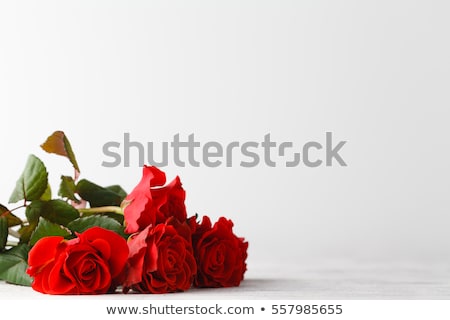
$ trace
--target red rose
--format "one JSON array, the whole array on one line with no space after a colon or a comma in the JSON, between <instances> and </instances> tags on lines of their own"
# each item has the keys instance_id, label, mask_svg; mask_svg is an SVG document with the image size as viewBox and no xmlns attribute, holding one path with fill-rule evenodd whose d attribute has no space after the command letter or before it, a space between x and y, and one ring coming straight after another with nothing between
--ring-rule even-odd
<instances>
[{"instance_id":1,"label":"red rose","mask_svg":"<svg viewBox=\"0 0 450 320\"><path fill-rule=\"evenodd\" d=\"M112 231L97 227L93 227L80 234L75 239L67 240L59 236L51 236L40 239L29 252L27 273L34 278L32 285L33 289L42 293L55 294L102 294L114 289L117 284L117 279L122 273L128 257L128 247L125 239Z\"/></svg>"},{"instance_id":2,"label":"red rose","mask_svg":"<svg viewBox=\"0 0 450 320\"><path fill-rule=\"evenodd\" d=\"M194 281L195 287L227 287L238 286L243 279L246 268L246 263L248 242L244 242L244 238L239 238L232 232L233 222L222 217L212 227L209 217L204 216L201 224L194 226L195 232L193 236L193 245L198 271ZM192 227L192 219L189 220Z\"/></svg>"},{"instance_id":3,"label":"red rose","mask_svg":"<svg viewBox=\"0 0 450 320\"><path fill-rule=\"evenodd\" d=\"M124 285L124 292L126 292L131 288L136 291L143 293L164 293L182 291L188 290L191 287L196 270L196 265L191 244L191 231L186 222L180 223L176 218L169 218L166 223L154 226L147 226L144 230L137 234L131 236L128 243L130 249L129 260L129 267Z\"/></svg>"},{"instance_id":4,"label":"red rose","mask_svg":"<svg viewBox=\"0 0 450 320\"><path fill-rule=\"evenodd\" d=\"M178 176L172 182L165 186L166 178L164 172L153 166L144 166L142 179L129 195L125 199L123 203L126 226L125 232L131 234L143 230L148 226L163 223L170 217L174 217L181 221L185 221L187 216L184 202L185 200L185 191Z\"/></svg>"}]
</instances>

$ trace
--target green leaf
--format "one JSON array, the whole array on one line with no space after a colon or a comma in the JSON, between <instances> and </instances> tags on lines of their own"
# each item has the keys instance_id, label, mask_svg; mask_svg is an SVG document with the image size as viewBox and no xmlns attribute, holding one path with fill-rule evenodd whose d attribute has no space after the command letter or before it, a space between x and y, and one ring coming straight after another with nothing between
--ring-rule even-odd
<instances>
[{"instance_id":1,"label":"green leaf","mask_svg":"<svg viewBox=\"0 0 450 320\"><path fill-rule=\"evenodd\" d=\"M79 202L80 201L76 198L75 193L76 187L75 182L72 177L68 176L61 176L61 181L58 193L58 195L64 198L65 198L76 201L78 204Z\"/></svg>"},{"instance_id":2,"label":"green leaf","mask_svg":"<svg viewBox=\"0 0 450 320\"><path fill-rule=\"evenodd\" d=\"M3 216L7 218L8 222L8 227L10 227L22 224L22 220L13 214L4 206L0 204L0 216Z\"/></svg>"},{"instance_id":3,"label":"green leaf","mask_svg":"<svg viewBox=\"0 0 450 320\"><path fill-rule=\"evenodd\" d=\"M85 179L79 181L76 187L76 191L83 199L88 201L91 207L112 206L120 206L121 202L125 197L121 191L117 189L117 187L113 186L114 191L107 188L102 187L87 180Z\"/></svg>"},{"instance_id":4,"label":"green leaf","mask_svg":"<svg viewBox=\"0 0 450 320\"><path fill-rule=\"evenodd\" d=\"M67 237L71 235L71 233L57 224L51 222L43 218L40 218L39 222L36 228L32 234L31 237L30 241L30 245L33 246L36 242L42 238L49 236L58 236Z\"/></svg>"},{"instance_id":5,"label":"green leaf","mask_svg":"<svg viewBox=\"0 0 450 320\"><path fill-rule=\"evenodd\" d=\"M119 214L111 212L112 213L103 213L102 215L109 217L117 221L121 225L125 224L124 223L124 216L123 214Z\"/></svg>"},{"instance_id":6,"label":"green leaf","mask_svg":"<svg viewBox=\"0 0 450 320\"><path fill-rule=\"evenodd\" d=\"M9 203L15 203L21 200L29 201L38 200L45 193L48 183L48 174L44 165L40 159L33 155L30 155L27 162L24 170L21 176L17 182L14 190L9 199Z\"/></svg>"},{"instance_id":7,"label":"green leaf","mask_svg":"<svg viewBox=\"0 0 450 320\"><path fill-rule=\"evenodd\" d=\"M81 215L82 217L86 217L94 215L100 215L109 217L115 220L120 224L123 225L124 223L124 215L113 212L100 212L102 213L96 212L89 212L83 211Z\"/></svg>"},{"instance_id":8,"label":"green leaf","mask_svg":"<svg viewBox=\"0 0 450 320\"><path fill-rule=\"evenodd\" d=\"M6 217L4 216L0 216L0 252L4 250L5 249L8 237L8 221Z\"/></svg>"},{"instance_id":9,"label":"green leaf","mask_svg":"<svg viewBox=\"0 0 450 320\"><path fill-rule=\"evenodd\" d=\"M45 208L44 207L46 203L45 201L33 201L26 207L25 214L27 219L30 224L33 223L37 224L41 215L41 212L43 212Z\"/></svg>"},{"instance_id":10,"label":"green leaf","mask_svg":"<svg viewBox=\"0 0 450 320\"><path fill-rule=\"evenodd\" d=\"M106 187L106 189L115 193L119 195L122 199L122 200L127 196L127 192L119 185L114 185Z\"/></svg>"},{"instance_id":11,"label":"green leaf","mask_svg":"<svg viewBox=\"0 0 450 320\"><path fill-rule=\"evenodd\" d=\"M28 265L27 261L28 259L29 246L21 244L1 254L0 255L0 279L8 282L14 284L30 286L32 282L32 279L26 272Z\"/></svg>"},{"instance_id":12,"label":"green leaf","mask_svg":"<svg viewBox=\"0 0 450 320\"><path fill-rule=\"evenodd\" d=\"M43 207L41 209L40 215L45 218L52 222L66 226L67 224L76 219L80 216L79 212L73 207L69 204L62 200L57 199L55 200L51 200L43 203Z\"/></svg>"},{"instance_id":13,"label":"green leaf","mask_svg":"<svg viewBox=\"0 0 450 320\"><path fill-rule=\"evenodd\" d=\"M84 217L80 218L69 223L68 227L72 232L76 232L80 233L92 227L97 226L113 231L126 238L127 237L122 229L124 229L122 225L114 219L106 216L100 215L91 215L93 216Z\"/></svg>"},{"instance_id":14,"label":"green leaf","mask_svg":"<svg viewBox=\"0 0 450 320\"><path fill-rule=\"evenodd\" d=\"M52 193L50 184L47 184L46 190L45 191L41 197L40 196L40 200L47 201L51 200L52 196Z\"/></svg>"},{"instance_id":15,"label":"green leaf","mask_svg":"<svg viewBox=\"0 0 450 320\"><path fill-rule=\"evenodd\" d=\"M20 242L18 243L25 244L29 244L30 238L37 226L38 222L33 222L35 223L30 223L29 225L25 225L21 227L18 231L20 235Z\"/></svg>"},{"instance_id":16,"label":"green leaf","mask_svg":"<svg viewBox=\"0 0 450 320\"><path fill-rule=\"evenodd\" d=\"M56 199L57 200L43 201L34 201L29 204L26 209L25 212L29 224L22 227L19 231L21 236L20 243L29 243L30 239L38 224L40 217L42 217L58 225L63 225L65 226L72 221L79 218L79 212L69 204L62 200Z\"/></svg>"},{"instance_id":17,"label":"green leaf","mask_svg":"<svg viewBox=\"0 0 450 320\"><path fill-rule=\"evenodd\" d=\"M51 135L47 139L41 146L42 149L49 153L53 153L68 158L71 163L76 171L78 176L80 170L74 154L70 143L63 131L56 131Z\"/></svg>"}]
</instances>

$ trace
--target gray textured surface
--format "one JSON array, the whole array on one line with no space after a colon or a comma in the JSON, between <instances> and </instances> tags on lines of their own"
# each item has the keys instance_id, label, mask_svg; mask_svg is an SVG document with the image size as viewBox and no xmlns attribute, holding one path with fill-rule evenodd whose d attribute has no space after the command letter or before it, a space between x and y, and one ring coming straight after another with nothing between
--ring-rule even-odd
<instances>
[{"instance_id":1,"label":"gray textured surface","mask_svg":"<svg viewBox=\"0 0 450 320\"><path fill-rule=\"evenodd\" d=\"M343 300L348 299L357 300L361 299L378 300L382 299L399 300L419 299L424 300L438 299L450 300L450 263L444 262L415 262L403 263L381 262L374 263L353 261L335 262L327 262L305 265L289 265L279 266L264 264L251 264L245 280L239 288L207 289L195 289L182 293L163 295L152 295L151 299L294 299ZM42 299L59 299L67 297L52 297L40 294L27 287L13 286L0 281L0 299L9 299L33 298ZM147 299L148 295L140 295L136 294L122 295L113 295L95 296L101 299Z\"/></svg>"}]
</instances>

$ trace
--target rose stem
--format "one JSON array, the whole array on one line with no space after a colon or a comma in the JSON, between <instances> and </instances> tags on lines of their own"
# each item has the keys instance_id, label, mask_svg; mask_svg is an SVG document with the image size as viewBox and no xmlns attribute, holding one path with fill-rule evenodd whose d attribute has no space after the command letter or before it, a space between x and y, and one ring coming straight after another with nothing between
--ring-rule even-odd
<instances>
[{"instance_id":1,"label":"rose stem","mask_svg":"<svg viewBox=\"0 0 450 320\"><path fill-rule=\"evenodd\" d=\"M79 212L82 213L88 214L101 213L110 213L123 214L123 212L122 208L115 206L104 206L102 207L98 207L82 209L78 209Z\"/></svg>"}]
</instances>

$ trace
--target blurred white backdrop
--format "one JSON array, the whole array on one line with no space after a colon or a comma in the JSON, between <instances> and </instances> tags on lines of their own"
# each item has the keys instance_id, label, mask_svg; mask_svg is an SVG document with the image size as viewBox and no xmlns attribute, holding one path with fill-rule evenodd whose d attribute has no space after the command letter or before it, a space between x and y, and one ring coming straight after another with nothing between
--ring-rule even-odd
<instances>
[{"instance_id":1,"label":"blurred white backdrop","mask_svg":"<svg viewBox=\"0 0 450 320\"><path fill-rule=\"evenodd\" d=\"M249 240L249 268L261 261L304 263L325 258L414 260L433 261L450 256L449 224L450 137L450 80L449 3L445 1L223 1L41 1L1 2L0 7L0 87L1 125L0 203L6 203L29 153L34 153L46 163L55 193L60 174L71 174L71 167L65 159L46 154L38 147L53 130L64 130L69 137L81 168L81 176L103 185L120 184L129 192L138 181L141 173L136 161L129 167L105 168L100 164L108 159L101 150L107 141L122 141L125 131L140 143L170 141L177 132L185 138L193 132L199 142L261 141L267 132L275 142L291 141L299 148L309 140L323 142L327 131L333 132L334 139L348 141L340 153L349 166L287 168L280 162L275 169L261 164L255 168L227 167L165 167L168 180L179 174L187 192L187 205L190 213L207 214L215 218L223 215L234 219L236 233Z\"/></svg>"}]
</instances>

